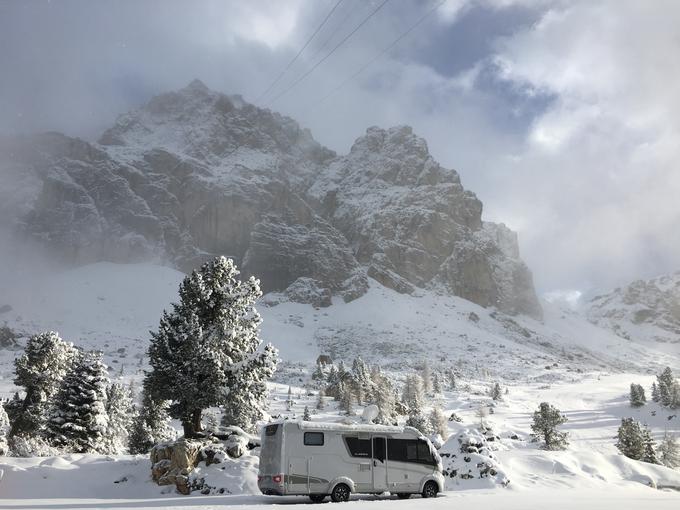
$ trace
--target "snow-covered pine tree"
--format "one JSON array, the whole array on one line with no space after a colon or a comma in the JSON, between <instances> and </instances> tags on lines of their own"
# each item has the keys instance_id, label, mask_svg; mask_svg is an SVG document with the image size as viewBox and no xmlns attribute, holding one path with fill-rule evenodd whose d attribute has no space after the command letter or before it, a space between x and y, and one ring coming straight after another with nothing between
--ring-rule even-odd
<instances>
[{"instance_id":1,"label":"snow-covered pine tree","mask_svg":"<svg viewBox=\"0 0 680 510\"><path fill-rule=\"evenodd\" d=\"M304 408L303 417L303 421L310 421L312 420L309 408L307 405Z\"/></svg>"},{"instance_id":2,"label":"snow-covered pine tree","mask_svg":"<svg viewBox=\"0 0 680 510\"><path fill-rule=\"evenodd\" d=\"M454 391L457 389L457 379L453 369L448 369L446 373L446 378L449 390Z\"/></svg>"},{"instance_id":3,"label":"snow-covered pine tree","mask_svg":"<svg viewBox=\"0 0 680 510\"><path fill-rule=\"evenodd\" d=\"M670 407L673 399L672 392L675 379L671 370L670 367L666 367L657 377L657 384L659 395L659 402L664 406Z\"/></svg>"},{"instance_id":4,"label":"snow-covered pine tree","mask_svg":"<svg viewBox=\"0 0 680 510\"><path fill-rule=\"evenodd\" d=\"M642 427L639 422L631 418L623 418L617 433L617 441L616 446L623 455L634 460L641 460L645 454L645 440Z\"/></svg>"},{"instance_id":5,"label":"snow-covered pine tree","mask_svg":"<svg viewBox=\"0 0 680 510\"><path fill-rule=\"evenodd\" d=\"M422 378L416 374L411 374L406 377L404 388L402 395L402 399L407 409L408 417L405 425L414 427L424 434L430 434L430 426L426 417L423 413L423 405L424 399Z\"/></svg>"},{"instance_id":6,"label":"snow-covered pine tree","mask_svg":"<svg viewBox=\"0 0 680 510\"><path fill-rule=\"evenodd\" d=\"M340 406L339 404L339 409L343 411L348 415L353 415L353 393L352 388L347 385L341 380L338 387Z\"/></svg>"},{"instance_id":7,"label":"snow-covered pine tree","mask_svg":"<svg viewBox=\"0 0 680 510\"><path fill-rule=\"evenodd\" d=\"M168 401L154 401L147 390L143 388L141 404L135 414L128 441L128 447L131 454L147 454L155 444L174 438L174 430L170 427L169 422L168 408L170 404Z\"/></svg>"},{"instance_id":8,"label":"snow-covered pine tree","mask_svg":"<svg viewBox=\"0 0 680 510\"><path fill-rule=\"evenodd\" d=\"M424 360L422 368L422 375L421 373L423 393L430 394L432 391L432 374L430 366L427 360Z\"/></svg>"},{"instance_id":9,"label":"snow-covered pine tree","mask_svg":"<svg viewBox=\"0 0 680 510\"><path fill-rule=\"evenodd\" d=\"M377 374L373 376L374 394L374 399L373 401L379 410L378 415L373 422L386 425L396 423L397 419L397 414L395 406L396 402L396 398L394 389L388 377L382 374Z\"/></svg>"},{"instance_id":10,"label":"snow-covered pine tree","mask_svg":"<svg viewBox=\"0 0 680 510\"><path fill-rule=\"evenodd\" d=\"M353 360L353 364L351 374L357 401L360 405L365 402L370 402L373 398L373 386L370 371L368 367L361 357L358 357Z\"/></svg>"},{"instance_id":11,"label":"snow-covered pine tree","mask_svg":"<svg viewBox=\"0 0 680 510\"><path fill-rule=\"evenodd\" d=\"M292 410L294 402L292 392L292 388L293 387L289 386L287 395L286 404L286 410L290 412Z\"/></svg>"},{"instance_id":12,"label":"snow-covered pine tree","mask_svg":"<svg viewBox=\"0 0 680 510\"><path fill-rule=\"evenodd\" d=\"M448 438L448 421L446 417L442 411L438 406L434 406L429 415L429 420L430 426L432 433L440 435L444 441Z\"/></svg>"},{"instance_id":13,"label":"snow-covered pine tree","mask_svg":"<svg viewBox=\"0 0 680 510\"><path fill-rule=\"evenodd\" d=\"M644 447L644 452L641 461L650 463L655 464L659 464L656 453L656 445L651 433L650 429L645 425L642 430L642 436Z\"/></svg>"},{"instance_id":14,"label":"snow-covered pine tree","mask_svg":"<svg viewBox=\"0 0 680 510\"><path fill-rule=\"evenodd\" d=\"M670 434L666 431L658 449L658 459L661 464L674 469L680 468L680 445L676 437Z\"/></svg>"},{"instance_id":15,"label":"snow-covered pine tree","mask_svg":"<svg viewBox=\"0 0 680 510\"><path fill-rule=\"evenodd\" d=\"M436 371L432 377L432 390L435 395L441 395L442 391L442 387L441 380L439 375Z\"/></svg>"},{"instance_id":16,"label":"snow-covered pine tree","mask_svg":"<svg viewBox=\"0 0 680 510\"><path fill-rule=\"evenodd\" d=\"M489 396L495 401L499 401L502 400L503 394L502 389L499 383L497 382L490 388L489 392Z\"/></svg>"},{"instance_id":17,"label":"snow-covered pine tree","mask_svg":"<svg viewBox=\"0 0 680 510\"><path fill-rule=\"evenodd\" d=\"M670 406L672 409L676 409L680 408L680 383L676 380L672 383L671 389Z\"/></svg>"},{"instance_id":18,"label":"snow-covered pine tree","mask_svg":"<svg viewBox=\"0 0 680 510\"><path fill-rule=\"evenodd\" d=\"M128 439L135 417L135 409L133 403L133 396L128 388L116 383L108 385L106 392L107 397L106 404L106 411L108 418L108 423L105 438L107 445L106 452L112 454L119 454L124 452L128 445Z\"/></svg>"},{"instance_id":19,"label":"snow-covered pine tree","mask_svg":"<svg viewBox=\"0 0 680 510\"><path fill-rule=\"evenodd\" d=\"M646 396L643 388L640 384L631 383L630 388L630 396L629 394L630 405L633 407L639 407L643 406L646 402Z\"/></svg>"},{"instance_id":20,"label":"snow-covered pine tree","mask_svg":"<svg viewBox=\"0 0 680 510\"><path fill-rule=\"evenodd\" d=\"M33 435L39 433L44 427L47 420L52 397L60 385L65 374L71 367L78 351L69 343L63 341L56 332L49 331L34 335L27 342L24 354L15 360L15 384L24 388L25 396L20 406L13 406L12 415L12 425L9 435Z\"/></svg>"},{"instance_id":21,"label":"snow-covered pine tree","mask_svg":"<svg viewBox=\"0 0 680 510\"><path fill-rule=\"evenodd\" d=\"M316 408L317 410L321 410L325 409L325 403L324 398L325 396L325 392L323 388L321 388L318 393L318 396L316 404Z\"/></svg>"},{"instance_id":22,"label":"snow-covered pine tree","mask_svg":"<svg viewBox=\"0 0 680 510\"><path fill-rule=\"evenodd\" d=\"M4 402L0 401L0 456L4 456L7 455L9 450L8 441L10 429L10 424L9 417L5 409Z\"/></svg>"},{"instance_id":23,"label":"snow-covered pine tree","mask_svg":"<svg viewBox=\"0 0 680 510\"><path fill-rule=\"evenodd\" d=\"M182 422L185 436L192 437L202 430L201 418L203 409L219 405L225 406L223 420L248 430L253 430L255 420L261 418L266 392L266 380L274 373L278 359L276 350L269 344L263 351L257 351L261 343L259 336L260 317L253 304L262 295L258 280L251 276L246 282L238 279L239 272L231 259L217 257L184 279L179 288L180 302L174 305L171 312L164 312L157 332L153 333L149 353L152 370L147 375L146 384L155 401L171 400L170 414Z\"/></svg>"},{"instance_id":24,"label":"snow-covered pine tree","mask_svg":"<svg viewBox=\"0 0 680 510\"><path fill-rule=\"evenodd\" d=\"M651 395L653 403L654 402L658 402L660 401L660 397L658 389L656 382L653 382L651 390Z\"/></svg>"},{"instance_id":25,"label":"snow-covered pine tree","mask_svg":"<svg viewBox=\"0 0 680 510\"><path fill-rule=\"evenodd\" d=\"M80 355L64 378L53 402L49 418L46 425L45 435L50 444L58 448L77 453L103 453L107 451L106 436L108 425L108 416L106 410L107 389L109 382L107 367L103 364L101 353L87 352Z\"/></svg>"},{"instance_id":26,"label":"snow-covered pine tree","mask_svg":"<svg viewBox=\"0 0 680 510\"><path fill-rule=\"evenodd\" d=\"M534 437L544 440L544 448L550 450L561 450L566 448L568 444L568 434L557 430L557 427L567 422L567 418L555 407L546 402L542 402L539 406L538 410L533 413L533 422L531 426Z\"/></svg>"}]
</instances>

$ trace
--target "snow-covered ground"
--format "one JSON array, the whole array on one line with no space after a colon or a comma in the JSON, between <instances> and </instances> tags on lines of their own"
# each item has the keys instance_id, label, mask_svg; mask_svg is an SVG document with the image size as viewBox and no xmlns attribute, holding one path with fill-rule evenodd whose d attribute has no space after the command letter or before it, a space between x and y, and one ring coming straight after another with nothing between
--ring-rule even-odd
<instances>
[{"instance_id":1,"label":"snow-covered ground","mask_svg":"<svg viewBox=\"0 0 680 510\"><path fill-rule=\"evenodd\" d=\"M577 315L547 306L544 322L498 315L461 299L424 292L418 297L404 296L374 284L365 296L348 304L336 300L330 309L281 301L277 295L268 295L259 308L264 318L262 338L278 347L285 362L271 386L271 414L301 416L305 405L313 410L317 397L300 386L307 380L315 359L322 352L349 363L359 353L370 363L377 363L397 381L426 357L434 368L453 366L463 374L457 392L447 391L437 399L448 416L453 411L462 418L462 423L448 422L452 433L477 427L476 410L490 401L485 391L497 379L508 391L485 420L499 439L493 444L494 456L511 483L507 487L450 481L444 496L426 504L432 508L475 505L503 509L554 508L680 508L680 471L633 461L622 457L613 445L620 418L631 416L649 425L657 439L666 431L680 435L680 418L652 403L634 410L626 402L630 382L641 383L647 390L660 366L667 364L680 373L680 353L627 341L593 325ZM102 263L64 272L0 298L0 305L11 304L12 310L0 315L0 321L26 334L51 328L79 346L103 350L113 379L140 379L146 364L144 354L148 344L148 330L155 328L161 311L175 299L182 273L152 264L122 265ZM179 496L150 482L150 464L146 457L70 455L56 458L0 458L0 508L209 508L227 505L261 509L275 504L306 503L305 498L276 498L253 494L253 466L232 475L231 496ZM570 434L570 447L564 452L545 452L529 440L531 414L541 401L548 401L563 411L569 420L562 428ZM423 508L425 501L357 497L350 508ZM12 361L21 351L0 350L0 397L9 397L15 390L12 380ZM326 409L312 416L313 420L338 420L335 403L329 401ZM295 403L289 412L284 403L291 385Z\"/></svg>"}]
</instances>

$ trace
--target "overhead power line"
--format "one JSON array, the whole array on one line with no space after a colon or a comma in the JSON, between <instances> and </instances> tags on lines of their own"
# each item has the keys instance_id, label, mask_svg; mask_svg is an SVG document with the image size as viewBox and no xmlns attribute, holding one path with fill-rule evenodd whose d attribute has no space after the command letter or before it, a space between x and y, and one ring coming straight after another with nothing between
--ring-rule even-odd
<instances>
[{"instance_id":1,"label":"overhead power line","mask_svg":"<svg viewBox=\"0 0 680 510\"><path fill-rule=\"evenodd\" d=\"M318 105L324 102L335 93L340 90L346 85L358 76L375 62L388 53L400 42L429 17L434 12L449 0L442 0L437 4L426 12L411 25L406 31L401 34L387 46L372 58L359 68L351 75L321 98L315 105Z\"/></svg>"},{"instance_id":2,"label":"overhead power line","mask_svg":"<svg viewBox=\"0 0 680 510\"><path fill-rule=\"evenodd\" d=\"M326 23L334 12L343 1L344 0L338 0L322 21L293 58L288 63L276 78L265 91L261 93L255 101L257 103L270 92L285 74L297 60L303 52Z\"/></svg>"},{"instance_id":3,"label":"overhead power line","mask_svg":"<svg viewBox=\"0 0 680 510\"><path fill-rule=\"evenodd\" d=\"M296 80L288 87L268 102L267 105L270 105L286 94L306 78L325 61L371 19L389 0L384 0L372 11L346 36L323 57L318 61L305 73Z\"/></svg>"}]
</instances>

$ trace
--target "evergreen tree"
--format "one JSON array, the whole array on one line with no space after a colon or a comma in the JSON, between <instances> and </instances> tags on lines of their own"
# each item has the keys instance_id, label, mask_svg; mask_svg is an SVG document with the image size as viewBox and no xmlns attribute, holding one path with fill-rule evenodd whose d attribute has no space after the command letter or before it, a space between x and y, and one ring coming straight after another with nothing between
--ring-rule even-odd
<instances>
[{"instance_id":1,"label":"evergreen tree","mask_svg":"<svg viewBox=\"0 0 680 510\"><path fill-rule=\"evenodd\" d=\"M424 394L430 394L432 391L432 375L430 365L426 359L423 363L421 378L422 378L422 386Z\"/></svg>"},{"instance_id":2,"label":"evergreen tree","mask_svg":"<svg viewBox=\"0 0 680 510\"><path fill-rule=\"evenodd\" d=\"M448 422L444 414L439 407L435 406L432 409L429 415L430 428L434 434L439 434L443 440L446 440L448 436Z\"/></svg>"},{"instance_id":3,"label":"evergreen tree","mask_svg":"<svg viewBox=\"0 0 680 510\"><path fill-rule=\"evenodd\" d=\"M10 428L10 424L9 417L5 409L4 403L0 400L0 456L4 456L8 454L9 448L8 443Z\"/></svg>"},{"instance_id":4,"label":"evergreen tree","mask_svg":"<svg viewBox=\"0 0 680 510\"><path fill-rule=\"evenodd\" d=\"M292 388L293 387L289 386L287 396L286 403L286 407L287 411L291 411L294 403L292 393Z\"/></svg>"},{"instance_id":5,"label":"evergreen tree","mask_svg":"<svg viewBox=\"0 0 680 510\"><path fill-rule=\"evenodd\" d=\"M568 444L567 438L568 434L557 430L557 427L567 422L567 418L555 407L546 402L542 402L539 406L538 410L533 413L533 422L531 426L534 437L538 438L543 440L545 449L552 450L558 450L565 449Z\"/></svg>"},{"instance_id":6,"label":"evergreen tree","mask_svg":"<svg viewBox=\"0 0 680 510\"><path fill-rule=\"evenodd\" d=\"M651 432L646 425L642 430L642 436L644 447L644 452L641 461L655 464L659 464L656 453L656 447L655 442L652 437Z\"/></svg>"},{"instance_id":7,"label":"evergreen tree","mask_svg":"<svg viewBox=\"0 0 680 510\"><path fill-rule=\"evenodd\" d=\"M442 391L441 379L440 378L439 374L435 372L432 377L432 390L435 395L441 395Z\"/></svg>"},{"instance_id":8,"label":"evergreen tree","mask_svg":"<svg viewBox=\"0 0 680 510\"><path fill-rule=\"evenodd\" d=\"M170 400L170 415L182 421L185 436L192 437L202 430L201 418L203 409L219 405L225 406L223 420L251 431L254 426L254 421L262 416L262 409L266 395L266 381L275 371L278 353L270 344L261 352L257 350L261 343L259 336L260 316L253 305L261 295L259 281L252 277L244 282L237 279L239 272L231 259L217 257L184 279L179 289L180 303L174 304L171 312L164 312L157 332L153 333L149 353L152 371L147 374L146 383L155 401Z\"/></svg>"},{"instance_id":9,"label":"evergreen tree","mask_svg":"<svg viewBox=\"0 0 680 510\"><path fill-rule=\"evenodd\" d=\"M359 405L366 402L370 402L373 397L373 386L370 371L368 367L361 357L354 358L351 374L352 380L357 401Z\"/></svg>"},{"instance_id":10,"label":"evergreen tree","mask_svg":"<svg viewBox=\"0 0 680 510\"><path fill-rule=\"evenodd\" d=\"M670 406L673 410L674 409L680 408L680 384L677 380L672 383L671 389Z\"/></svg>"},{"instance_id":11,"label":"evergreen tree","mask_svg":"<svg viewBox=\"0 0 680 510\"><path fill-rule=\"evenodd\" d=\"M645 456L646 450L645 438L642 427L637 421L632 418L623 418L617 434L617 441L616 446L623 455L634 460L641 460Z\"/></svg>"},{"instance_id":12,"label":"evergreen tree","mask_svg":"<svg viewBox=\"0 0 680 510\"><path fill-rule=\"evenodd\" d=\"M405 425L417 428L422 434L428 434L430 430L429 422L423 413L423 405L424 399L422 378L416 374L411 374L406 377L402 398L408 413L408 418Z\"/></svg>"},{"instance_id":13,"label":"evergreen tree","mask_svg":"<svg viewBox=\"0 0 680 510\"><path fill-rule=\"evenodd\" d=\"M448 386L449 390L454 391L457 389L457 380L454 372L452 369L448 369L446 373L446 377L448 384Z\"/></svg>"},{"instance_id":14,"label":"evergreen tree","mask_svg":"<svg viewBox=\"0 0 680 510\"><path fill-rule=\"evenodd\" d=\"M374 402L380 411L374 421L376 423L386 425L396 423L397 420L395 391L388 377L380 373L373 376L374 394Z\"/></svg>"},{"instance_id":15,"label":"evergreen tree","mask_svg":"<svg viewBox=\"0 0 680 510\"><path fill-rule=\"evenodd\" d=\"M71 367L78 351L69 343L64 342L57 333L50 331L31 336L27 343L24 354L15 360L15 384L24 388L25 396L20 406L13 406L12 413L12 425L9 435L34 435L43 429L47 420L52 398L55 392L59 388L65 374Z\"/></svg>"},{"instance_id":16,"label":"evergreen tree","mask_svg":"<svg viewBox=\"0 0 680 510\"><path fill-rule=\"evenodd\" d=\"M72 452L81 453L106 452L107 448L106 441L106 434L108 426L108 418L106 410L106 390L109 383L108 373L100 353L88 352L80 355L64 378L54 400L49 419L46 425L45 436L53 446Z\"/></svg>"},{"instance_id":17,"label":"evergreen tree","mask_svg":"<svg viewBox=\"0 0 680 510\"><path fill-rule=\"evenodd\" d=\"M489 391L489 395L494 401L498 401L502 400L503 393L500 385L497 381L491 388Z\"/></svg>"},{"instance_id":18,"label":"evergreen tree","mask_svg":"<svg viewBox=\"0 0 680 510\"><path fill-rule=\"evenodd\" d=\"M311 417L310 411L308 406L305 406L303 416L303 421L311 421L312 418Z\"/></svg>"},{"instance_id":19,"label":"evergreen tree","mask_svg":"<svg viewBox=\"0 0 680 510\"><path fill-rule=\"evenodd\" d=\"M643 388L640 384L631 383L630 388L630 405L633 407L638 407L643 406L646 402L646 396Z\"/></svg>"},{"instance_id":20,"label":"evergreen tree","mask_svg":"<svg viewBox=\"0 0 680 510\"><path fill-rule=\"evenodd\" d=\"M128 445L128 438L135 416L135 409L133 403L133 397L130 390L119 384L115 383L109 385L106 391L107 398L106 403L106 411L108 418L108 424L106 433L107 453L114 454L118 454L122 453Z\"/></svg>"},{"instance_id":21,"label":"evergreen tree","mask_svg":"<svg viewBox=\"0 0 680 510\"><path fill-rule=\"evenodd\" d=\"M666 367L661 374L657 376L657 384L659 395L659 402L664 406L671 406L673 399L673 387L675 380L670 367Z\"/></svg>"},{"instance_id":22,"label":"evergreen tree","mask_svg":"<svg viewBox=\"0 0 680 510\"><path fill-rule=\"evenodd\" d=\"M340 381L338 388L340 404L339 408L343 411L348 415L353 415L352 396L352 389L345 384L344 382Z\"/></svg>"},{"instance_id":23,"label":"evergreen tree","mask_svg":"<svg viewBox=\"0 0 680 510\"><path fill-rule=\"evenodd\" d=\"M652 399L653 402L658 402L660 401L660 397L658 389L658 387L655 382L653 382L651 391Z\"/></svg>"},{"instance_id":24,"label":"evergreen tree","mask_svg":"<svg viewBox=\"0 0 680 510\"><path fill-rule=\"evenodd\" d=\"M666 466L674 469L676 468L680 468L680 445L675 437L671 435L666 431L658 450L658 454L660 463Z\"/></svg>"},{"instance_id":25,"label":"evergreen tree","mask_svg":"<svg viewBox=\"0 0 680 510\"><path fill-rule=\"evenodd\" d=\"M174 432L169 424L169 416L167 410L169 406L169 402L165 401L154 401L147 390L143 388L141 405L135 413L131 431L128 440L128 446L131 454L145 454L149 452L154 445L170 439L174 436Z\"/></svg>"},{"instance_id":26,"label":"evergreen tree","mask_svg":"<svg viewBox=\"0 0 680 510\"><path fill-rule=\"evenodd\" d=\"M316 408L317 410L321 410L325 409L325 404L324 399L325 393L323 388L321 388L318 394L318 398L316 404Z\"/></svg>"}]
</instances>

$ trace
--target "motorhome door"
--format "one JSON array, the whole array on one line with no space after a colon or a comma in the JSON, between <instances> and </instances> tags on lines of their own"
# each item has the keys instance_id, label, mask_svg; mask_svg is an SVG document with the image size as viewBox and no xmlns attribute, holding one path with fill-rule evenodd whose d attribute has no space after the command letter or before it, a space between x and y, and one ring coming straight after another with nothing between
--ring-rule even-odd
<instances>
[{"instance_id":1,"label":"motorhome door","mask_svg":"<svg viewBox=\"0 0 680 510\"><path fill-rule=\"evenodd\" d=\"M387 461L386 438L382 436L373 436L373 459L372 464L373 486L376 491L386 491L388 486L387 483Z\"/></svg>"}]
</instances>

